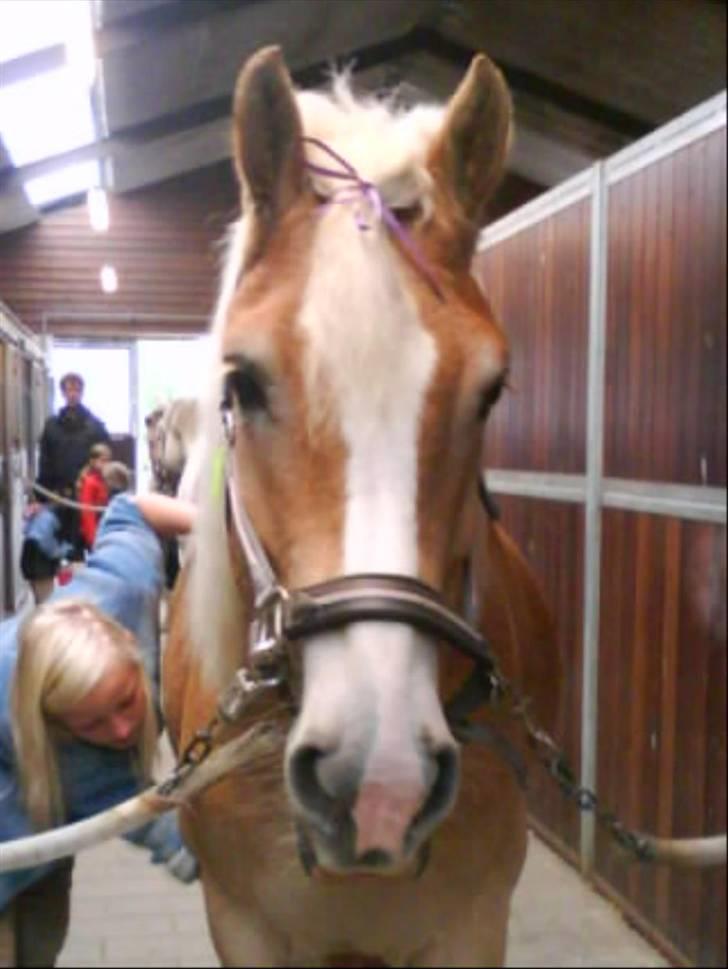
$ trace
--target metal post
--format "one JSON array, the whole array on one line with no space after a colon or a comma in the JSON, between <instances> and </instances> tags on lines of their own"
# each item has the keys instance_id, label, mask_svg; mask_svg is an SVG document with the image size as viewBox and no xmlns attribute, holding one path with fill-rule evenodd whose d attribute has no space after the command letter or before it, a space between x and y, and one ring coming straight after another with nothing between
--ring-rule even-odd
<instances>
[{"instance_id":1,"label":"metal post","mask_svg":"<svg viewBox=\"0 0 728 969\"><path fill-rule=\"evenodd\" d=\"M607 188L604 163L600 162L593 167L590 249L589 326L587 393L587 466L585 515L582 713L581 783L592 789L596 788L600 582L603 469L603 433L605 365L607 269ZM593 868L595 845L595 822L593 814L581 814L580 853L582 871L586 873Z\"/></svg>"}]
</instances>

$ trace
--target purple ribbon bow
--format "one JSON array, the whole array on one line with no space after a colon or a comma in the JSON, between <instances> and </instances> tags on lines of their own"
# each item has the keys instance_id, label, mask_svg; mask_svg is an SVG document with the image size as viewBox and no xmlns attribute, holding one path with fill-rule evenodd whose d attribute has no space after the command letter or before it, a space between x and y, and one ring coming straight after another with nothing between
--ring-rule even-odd
<instances>
[{"instance_id":1,"label":"purple ribbon bow","mask_svg":"<svg viewBox=\"0 0 728 969\"><path fill-rule=\"evenodd\" d=\"M306 161L306 166L312 173L348 182L350 188L337 193L337 197L329 200L324 204L343 204L363 198L368 203L376 218L380 219L397 238L412 260L440 300L445 300L442 291L419 246L382 197L381 193L375 184L362 178L354 167L334 150L319 139L311 137L302 137L303 141L318 148L327 154L341 166L338 170ZM357 226L362 232L371 228L360 211L356 211L355 216Z\"/></svg>"}]
</instances>

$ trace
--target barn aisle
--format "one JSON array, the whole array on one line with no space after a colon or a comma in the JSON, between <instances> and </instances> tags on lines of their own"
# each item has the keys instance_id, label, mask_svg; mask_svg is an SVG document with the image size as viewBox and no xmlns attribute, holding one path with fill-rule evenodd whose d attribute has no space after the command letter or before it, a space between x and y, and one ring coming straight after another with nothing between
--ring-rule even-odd
<instances>
[{"instance_id":1,"label":"barn aisle","mask_svg":"<svg viewBox=\"0 0 728 969\"><path fill-rule=\"evenodd\" d=\"M77 857L69 937L57 965L61 967L200 967L217 965L207 930L199 883L187 887L148 862L145 852L117 839ZM574 870L532 835L525 873L515 899L507 966L514 967L659 967L671 964L625 924L617 909L589 888Z\"/></svg>"}]
</instances>

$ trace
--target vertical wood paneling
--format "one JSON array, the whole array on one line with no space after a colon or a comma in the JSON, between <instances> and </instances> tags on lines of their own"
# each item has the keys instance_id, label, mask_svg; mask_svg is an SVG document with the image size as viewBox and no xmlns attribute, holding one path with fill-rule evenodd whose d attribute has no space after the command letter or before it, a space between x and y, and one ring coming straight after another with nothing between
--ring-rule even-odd
<instances>
[{"instance_id":1,"label":"vertical wood paneling","mask_svg":"<svg viewBox=\"0 0 728 969\"><path fill-rule=\"evenodd\" d=\"M725 527L611 509L604 512L598 744L598 792L628 826L668 836L697 836L726 830ZM605 835L598 833L596 869L598 873L646 919L700 966L725 966L725 871L709 875L663 870L628 862Z\"/></svg>"},{"instance_id":2,"label":"vertical wood paneling","mask_svg":"<svg viewBox=\"0 0 728 969\"><path fill-rule=\"evenodd\" d=\"M719 832L726 828L725 649L725 527L626 511L605 510L601 572L597 774L598 797L629 826L676 837ZM725 132L723 128L636 171L608 189L608 269L604 419L604 475L656 483L726 486L726 201ZM497 407L486 435L487 466L526 471L583 472L583 453L571 444L576 436L585 437L586 286L589 227L585 222L582 262L569 251L566 222L557 227L552 216L490 247L481 256L479 267L483 288L513 341L515 392ZM687 873L629 863L611 839L598 831L596 876L600 884L666 944L700 966L726 965L725 872ZM566 623L567 641L578 641L571 602L560 600L558 588L570 588L581 606L582 534L573 536L552 503L499 497L506 523L541 575L560 626ZM576 844L576 819L564 819L539 789L533 813L566 849ZM580 688L571 677L581 662L581 642L567 672L568 719L565 749L578 764ZM567 547L579 547L579 555L565 556L536 514L559 521ZM571 272L585 281L581 302L569 288ZM550 557L533 556L535 534ZM568 570L558 581L550 573L554 568Z\"/></svg>"},{"instance_id":3,"label":"vertical wood paneling","mask_svg":"<svg viewBox=\"0 0 728 969\"><path fill-rule=\"evenodd\" d=\"M608 297L605 420L605 474L612 477L716 486L726 485L726 205L725 130L720 130L634 173L609 189Z\"/></svg>"},{"instance_id":4,"label":"vertical wood paneling","mask_svg":"<svg viewBox=\"0 0 728 969\"><path fill-rule=\"evenodd\" d=\"M197 331L204 330L216 297L219 275L220 243L227 225L238 215L238 200L229 164L222 164L124 195L110 197L110 227L107 233L96 233L90 228L86 206L80 203L47 213L39 223L0 236L0 292L5 302L26 324L39 331L45 313L100 313L99 319L85 325L98 335L114 335L114 324L103 321L103 314L158 314L161 321L153 328L177 333L191 328L184 316L198 316L202 322L191 325ZM106 295L100 289L99 272L105 262L117 268L119 291ZM145 325L137 323L141 334Z\"/></svg>"},{"instance_id":5,"label":"vertical wood paneling","mask_svg":"<svg viewBox=\"0 0 728 969\"><path fill-rule=\"evenodd\" d=\"M564 665L564 686L558 740L563 747L571 764L578 770L580 749L582 663L583 541L583 509L575 505L497 495L497 503L501 510L503 525L515 540L539 578L548 604L556 619ZM529 778L529 805L531 812L545 828L559 840L567 850L578 853L579 837L578 811L566 800L543 770L534 765Z\"/></svg>"},{"instance_id":6,"label":"vertical wood paneling","mask_svg":"<svg viewBox=\"0 0 728 969\"><path fill-rule=\"evenodd\" d=\"M495 313L509 337L512 355L511 392L504 394L489 421L486 433L487 467L524 470L578 473L585 471L586 409L586 352L588 332L589 202L581 201L479 253L475 270Z\"/></svg>"}]
</instances>

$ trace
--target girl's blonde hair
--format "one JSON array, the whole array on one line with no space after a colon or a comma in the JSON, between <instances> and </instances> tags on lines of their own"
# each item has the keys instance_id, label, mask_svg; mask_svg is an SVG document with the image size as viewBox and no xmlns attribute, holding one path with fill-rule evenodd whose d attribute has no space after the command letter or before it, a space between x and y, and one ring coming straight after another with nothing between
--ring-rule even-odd
<instances>
[{"instance_id":1,"label":"girl's blonde hair","mask_svg":"<svg viewBox=\"0 0 728 969\"><path fill-rule=\"evenodd\" d=\"M65 812L56 748L65 731L53 721L66 713L93 688L114 665L132 664L141 672L146 701L145 717L136 752L138 769L142 780L149 780L157 744L157 718L149 683L135 638L129 631L88 602L69 598L39 606L20 629L17 661L11 689L12 730L24 799L34 827L44 829L64 822Z\"/></svg>"}]
</instances>

